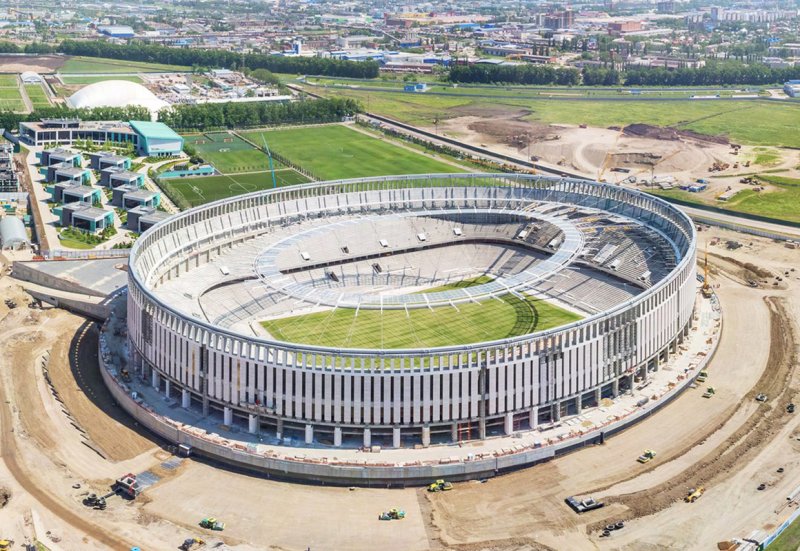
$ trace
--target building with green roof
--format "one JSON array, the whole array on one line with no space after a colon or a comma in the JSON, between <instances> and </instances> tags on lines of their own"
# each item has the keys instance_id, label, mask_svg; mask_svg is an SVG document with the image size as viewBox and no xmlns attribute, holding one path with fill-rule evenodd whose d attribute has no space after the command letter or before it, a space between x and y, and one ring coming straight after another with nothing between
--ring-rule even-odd
<instances>
[{"instance_id":1,"label":"building with green roof","mask_svg":"<svg viewBox=\"0 0 800 551\"><path fill-rule=\"evenodd\" d=\"M144 121L130 121L130 125L139 137L138 142L138 149L141 154L148 156L166 156L179 154L183 148L183 138L164 123Z\"/></svg>"}]
</instances>

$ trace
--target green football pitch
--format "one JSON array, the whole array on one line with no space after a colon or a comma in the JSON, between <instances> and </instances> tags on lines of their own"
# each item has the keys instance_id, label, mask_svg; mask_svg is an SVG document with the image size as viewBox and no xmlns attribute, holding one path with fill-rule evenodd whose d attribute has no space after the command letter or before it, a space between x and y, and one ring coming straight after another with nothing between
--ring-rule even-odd
<instances>
[{"instance_id":1,"label":"green football pitch","mask_svg":"<svg viewBox=\"0 0 800 551\"><path fill-rule=\"evenodd\" d=\"M223 132L197 134L184 136L185 142L196 149L199 156L212 165L221 173L226 174L263 171L268 169L269 163L268 156L237 136ZM275 168L282 168L275 163Z\"/></svg>"},{"instance_id":2,"label":"green football pitch","mask_svg":"<svg viewBox=\"0 0 800 551\"><path fill-rule=\"evenodd\" d=\"M402 174L451 173L466 171L423 154L363 133L343 125L325 125L278 130L246 132L242 135L254 143L261 144L264 138L270 149L323 180Z\"/></svg>"},{"instance_id":3,"label":"green football pitch","mask_svg":"<svg viewBox=\"0 0 800 551\"><path fill-rule=\"evenodd\" d=\"M422 348L466 344L513 337L560 326L581 319L579 315L542 300L529 297L522 299L509 294L497 300L491 299L476 303L465 303L452 306L406 310L358 310L342 308L309 314L263 321L262 325L275 339L288 342L331 347L398 349L405 348Z\"/></svg>"},{"instance_id":4,"label":"green football pitch","mask_svg":"<svg viewBox=\"0 0 800 551\"><path fill-rule=\"evenodd\" d=\"M251 192L273 188L272 175L268 172L257 172L253 173L222 175L203 177L190 177L161 180L160 184L164 187L167 194L180 208L184 209L221 199ZM306 177L292 169L285 169L275 170L276 182L279 187L309 182Z\"/></svg>"}]
</instances>

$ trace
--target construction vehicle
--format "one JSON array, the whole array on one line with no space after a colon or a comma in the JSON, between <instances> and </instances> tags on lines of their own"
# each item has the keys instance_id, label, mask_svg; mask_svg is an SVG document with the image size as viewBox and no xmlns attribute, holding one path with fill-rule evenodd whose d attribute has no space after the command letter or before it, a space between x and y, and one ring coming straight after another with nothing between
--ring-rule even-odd
<instances>
[{"instance_id":1,"label":"construction vehicle","mask_svg":"<svg viewBox=\"0 0 800 551\"><path fill-rule=\"evenodd\" d=\"M702 396L702 397L706 398L710 398L715 394L715 390L714 387L708 387L706 391Z\"/></svg>"},{"instance_id":2,"label":"construction vehicle","mask_svg":"<svg viewBox=\"0 0 800 551\"><path fill-rule=\"evenodd\" d=\"M787 413L789 413L791 414L795 412L795 404L791 403L789 403L786 408Z\"/></svg>"},{"instance_id":3,"label":"construction vehicle","mask_svg":"<svg viewBox=\"0 0 800 551\"><path fill-rule=\"evenodd\" d=\"M599 502L590 497L588 497L582 500L579 500L573 496L565 498L565 502L577 513L581 513L604 507L604 502Z\"/></svg>"},{"instance_id":4,"label":"construction vehicle","mask_svg":"<svg viewBox=\"0 0 800 551\"><path fill-rule=\"evenodd\" d=\"M13 541L5 539L0 539L0 551L10 551Z\"/></svg>"},{"instance_id":5,"label":"construction vehicle","mask_svg":"<svg viewBox=\"0 0 800 551\"><path fill-rule=\"evenodd\" d=\"M763 394L759 394L755 397L756 401L762 402L766 402L768 399L767 395Z\"/></svg>"},{"instance_id":6,"label":"construction vehicle","mask_svg":"<svg viewBox=\"0 0 800 551\"><path fill-rule=\"evenodd\" d=\"M225 523L219 521L213 517L205 517L200 522L200 526L207 529L216 531L220 531L224 530Z\"/></svg>"},{"instance_id":7,"label":"construction vehicle","mask_svg":"<svg viewBox=\"0 0 800 551\"><path fill-rule=\"evenodd\" d=\"M188 551L199 548L205 545L205 541L199 538L188 538L178 547L182 551Z\"/></svg>"},{"instance_id":8,"label":"construction vehicle","mask_svg":"<svg viewBox=\"0 0 800 551\"><path fill-rule=\"evenodd\" d=\"M687 495L683 500L688 503L693 503L702 496L705 490L703 486L701 486L695 489L690 489Z\"/></svg>"},{"instance_id":9,"label":"construction vehicle","mask_svg":"<svg viewBox=\"0 0 800 551\"><path fill-rule=\"evenodd\" d=\"M707 250L704 256L704 274L703 283L701 289L701 293L703 297L709 299L713 296L713 292L710 285L708 265Z\"/></svg>"},{"instance_id":10,"label":"construction vehicle","mask_svg":"<svg viewBox=\"0 0 800 551\"><path fill-rule=\"evenodd\" d=\"M654 450L646 449L644 453L637 458L637 462L644 464L649 462L656 457L656 453Z\"/></svg>"},{"instance_id":11,"label":"construction vehicle","mask_svg":"<svg viewBox=\"0 0 800 551\"><path fill-rule=\"evenodd\" d=\"M442 479L438 479L433 483L429 485L428 490L430 492L448 491L453 489L453 484Z\"/></svg>"},{"instance_id":12,"label":"construction vehicle","mask_svg":"<svg viewBox=\"0 0 800 551\"><path fill-rule=\"evenodd\" d=\"M393 508L388 511L383 512L378 516L379 520L400 520L405 518L405 512L396 508Z\"/></svg>"},{"instance_id":13,"label":"construction vehicle","mask_svg":"<svg viewBox=\"0 0 800 551\"><path fill-rule=\"evenodd\" d=\"M701 370L698 375L696 379L697 382L702 383L706 381L708 376L708 375L706 370Z\"/></svg>"}]
</instances>

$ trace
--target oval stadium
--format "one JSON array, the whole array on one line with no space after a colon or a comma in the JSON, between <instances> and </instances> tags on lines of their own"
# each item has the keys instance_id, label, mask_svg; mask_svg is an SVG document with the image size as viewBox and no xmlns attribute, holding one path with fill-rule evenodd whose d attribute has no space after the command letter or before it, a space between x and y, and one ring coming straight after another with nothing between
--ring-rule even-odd
<instances>
[{"instance_id":1,"label":"oval stadium","mask_svg":"<svg viewBox=\"0 0 800 551\"><path fill-rule=\"evenodd\" d=\"M127 327L131 368L182 407L219 419L219 424L279 442L347 448L423 448L545 428L580 415L648 381L679 348L692 326L697 294L695 229L689 217L662 200L636 191L588 181L517 174L436 174L319 182L254 193L211 203L173 216L140 236L130 254Z\"/></svg>"}]
</instances>

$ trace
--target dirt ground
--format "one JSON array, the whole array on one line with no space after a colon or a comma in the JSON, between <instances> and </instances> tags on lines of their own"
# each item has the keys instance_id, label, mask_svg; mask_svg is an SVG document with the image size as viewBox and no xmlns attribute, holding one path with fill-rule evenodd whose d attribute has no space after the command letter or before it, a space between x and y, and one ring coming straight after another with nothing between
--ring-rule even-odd
<instances>
[{"instance_id":1,"label":"dirt ground","mask_svg":"<svg viewBox=\"0 0 800 551\"><path fill-rule=\"evenodd\" d=\"M110 403L96 374L96 334L92 326L60 310L7 309L0 299L0 345L8 352L0 358L0 527L17 542L40 540L52 549L124 549L136 544L146 549L173 549L186 537L200 536L227 549L326 550L402 550L451 549L460 551L612 548L630 550L712 548L716 542L775 525L787 511L779 511L787 494L800 482L800 418L785 413L785 405L800 386L797 362L796 320L800 317L800 273L792 272L800 253L769 241L713 230L707 233L723 240L708 249L724 317L721 345L708 370L717 394L710 400L701 398L701 389L688 390L656 415L606 442L531 468L485 481L460 483L450 493L430 494L421 489L392 490L335 488L278 482L231 471L192 459L169 471L160 464L171 455L145 435ZM80 502L88 491L105 492L116 475L147 470L162 478L134 503L112 498L106 511L87 510ZM565 496L590 494L609 503L604 509L578 516L564 505ZM224 533L209 533L197 527L198 520L211 514L228 523ZM627 527L605 540L593 528L625 518ZM408 518L397 522L377 521L379 511L392 507L404 508ZM695 504L682 503L688 486L706 484L706 494ZM25 296L6 278L0 278L0 298ZM645 448L657 449L657 458L645 466L634 460ZM39 359L51 351L47 369L54 388L49 386ZM721 244L732 238L745 244L732 252ZM764 405L752 398L759 391L770 396ZM746 283L754 275L761 278L757 289ZM773 287L775 274L784 280ZM766 491L755 489L763 481Z\"/></svg>"},{"instance_id":2,"label":"dirt ground","mask_svg":"<svg viewBox=\"0 0 800 551\"><path fill-rule=\"evenodd\" d=\"M6 55L0 55L0 73L21 73L27 71L31 71L39 73L52 73L57 71L66 61L69 57L63 56L50 55L28 56Z\"/></svg>"},{"instance_id":3,"label":"dirt ground","mask_svg":"<svg viewBox=\"0 0 800 551\"><path fill-rule=\"evenodd\" d=\"M699 195L709 199L714 199L729 188L749 190L749 186L740 182L741 176L767 169L776 174L793 177L800 175L797 169L800 158L796 150L781 148L760 148L744 146L737 155L727 141L686 131L635 124L622 128L583 128L573 125L551 125L526 121L527 111L498 107L496 112L486 114L463 108L457 117L438 122L438 130L444 134L467 142L521 158L533 157L552 167L561 166L598 180L619 183L632 176L639 180L662 176L673 176L675 185L694 181L699 178L709 180L709 189ZM759 154L768 153L775 157L766 165L753 165ZM709 167L718 162L729 164L726 170L710 173ZM743 166L746 160L752 161L750 167Z\"/></svg>"}]
</instances>

